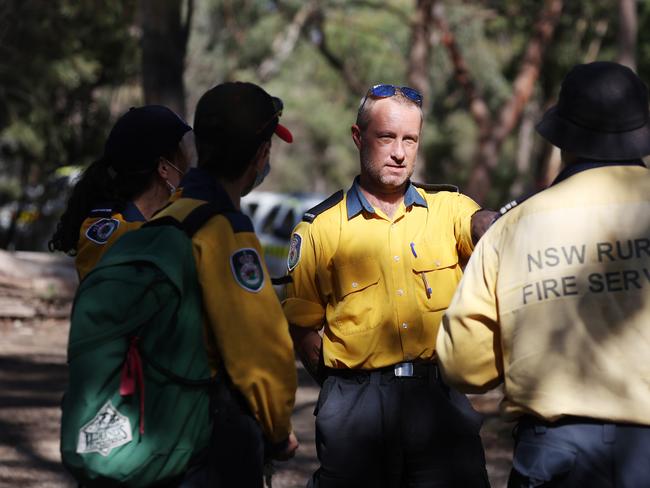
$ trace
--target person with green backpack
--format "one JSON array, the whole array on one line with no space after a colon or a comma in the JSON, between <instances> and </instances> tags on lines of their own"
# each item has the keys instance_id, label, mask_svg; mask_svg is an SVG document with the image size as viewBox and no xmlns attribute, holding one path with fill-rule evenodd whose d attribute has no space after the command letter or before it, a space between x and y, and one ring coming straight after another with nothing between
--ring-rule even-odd
<instances>
[{"instance_id":1,"label":"person with green backpack","mask_svg":"<svg viewBox=\"0 0 650 488\"><path fill-rule=\"evenodd\" d=\"M202 291L205 319L205 341L211 370L226 377L225 395L217 401L211 457L199 472L199 479L211 481L186 486L261 487L264 457L285 460L294 455L299 443L292 431L290 419L294 404L297 381L293 346L286 319L272 286L270 277L262 256L262 249L249 218L240 212L240 198L261 183L270 170L271 139L274 134L289 144L293 139L291 132L279 122L283 107L282 101L253 83L231 82L218 85L207 91L198 102L195 113L194 126L199 168L190 170L181 183L181 189L171 199L172 203L153 219L185 219L207 202L222 211L195 232L192 242L198 278Z\"/></svg>"},{"instance_id":2,"label":"person with green backpack","mask_svg":"<svg viewBox=\"0 0 650 488\"><path fill-rule=\"evenodd\" d=\"M268 172L272 134L290 143L293 137L279 122L283 102L252 83L221 84L206 92L197 105L194 123L199 167L188 171L169 204L141 228L121 237L82 282L73 307L68 353L70 380L63 403L61 449L64 465L83 486L174 487L262 487L264 459L289 459L299 446L290 423L297 384L293 348L286 320L274 291L250 220L239 211L240 197L262 182Z\"/></svg>"}]
</instances>

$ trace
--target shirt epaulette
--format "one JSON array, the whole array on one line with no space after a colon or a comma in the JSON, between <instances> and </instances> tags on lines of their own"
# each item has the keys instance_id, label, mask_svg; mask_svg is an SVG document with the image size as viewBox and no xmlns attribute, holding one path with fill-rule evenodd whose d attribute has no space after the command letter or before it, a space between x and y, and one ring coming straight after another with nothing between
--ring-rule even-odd
<instances>
[{"instance_id":1,"label":"shirt epaulette","mask_svg":"<svg viewBox=\"0 0 650 488\"><path fill-rule=\"evenodd\" d=\"M451 192L460 193L459 187L455 185L451 184L437 184L417 183L413 182L414 186L424 189L428 193L434 193L442 191L447 191Z\"/></svg>"},{"instance_id":2,"label":"shirt epaulette","mask_svg":"<svg viewBox=\"0 0 650 488\"><path fill-rule=\"evenodd\" d=\"M532 191L521 196L504 205L499 209L498 213L500 214L497 218L505 214L531 197L540 192L538 191Z\"/></svg>"},{"instance_id":3,"label":"shirt epaulette","mask_svg":"<svg viewBox=\"0 0 650 488\"><path fill-rule=\"evenodd\" d=\"M95 208L90 211L87 217L94 218L105 217L110 218L113 214L113 205L102 205L101 207Z\"/></svg>"},{"instance_id":4,"label":"shirt epaulette","mask_svg":"<svg viewBox=\"0 0 650 488\"><path fill-rule=\"evenodd\" d=\"M252 223L249 217L244 214L240 212L234 211L224 211L222 214L230 223L234 233L245 232L254 232L254 228Z\"/></svg>"},{"instance_id":5,"label":"shirt epaulette","mask_svg":"<svg viewBox=\"0 0 650 488\"><path fill-rule=\"evenodd\" d=\"M344 194L343 190L339 190L323 201L307 211L303 215L302 221L312 223L317 216L342 201Z\"/></svg>"}]
</instances>

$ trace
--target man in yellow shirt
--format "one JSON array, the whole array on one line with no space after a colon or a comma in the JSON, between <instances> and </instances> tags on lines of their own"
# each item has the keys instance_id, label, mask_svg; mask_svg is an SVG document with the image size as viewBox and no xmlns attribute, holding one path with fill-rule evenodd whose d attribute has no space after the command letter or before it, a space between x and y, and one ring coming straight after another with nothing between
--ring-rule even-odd
<instances>
[{"instance_id":1,"label":"man in yellow shirt","mask_svg":"<svg viewBox=\"0 0 650 488\"><path fill-rule=\"evenodd\" d=\"M346 195L340 191L307 213L292 235L288 260L289 278L284 310L295 331L296 348L305 350L305 343L321 341L314 331L323 328L323 359L327 374L316 408L316 441L321 468L314 474L311 485L322 487L447 486L488 487L483 451L478 433L480 420L465 398L441 382L435 360L435 339L440 319L462 275L461 265L470 257L482 218L490 222L494 214L479 211L478 205L450 185L419 187L409 181L414 169L422 124L421 95L411 88L378 85L370 89L360 107L356 124L352 126L352 138L360 153L361 171ZM305 362L311 368L318 355Z\"/></svg>"},{"instance_id":2,"label":"man in yellow shirt","mask_svg":"<svg viewBox=\"0 0 650 488\"><path fill-rule=\"evenodd\" d=\"M195 208L208 201L219 213L207 221L192 237L197 272L202 290L205 321L205 340L211 367L217 375L226 375L231 388L225 398L219 398L215 403L213 444L204 464L188 475L183 487L262 487L263 444L266 444L266 456L285 460L293 455L299 444L292 432L290 419L294 403L297 382L293 349L287 322L270 280L259 241L248 218L240 212L240 198L261 182L270 169L271 138L275 134L290 143L293 135L279 123L283 103L255 84L236 82L221 84L207 91L198 102L194 124L198 166L187 173L169 205L155 216L153 220L170 216L181 222Z\"/></svg>"},{"instance_id":3,"label":"man in yellow shirt","mask_svg":"<svg viewBox=\"0 0 650 488\"><path fill-rule=\"evenodd\" d=\"M509 487L549 486L558 487L650 487L650 361L650 174L640 158L650 154L650 134L647 87L631 70L615 63L598 62L574 67L563 81L558 104L547 112L537 128L541 135L561 149L565 168L549 188L522 203L500 218L480 241L466 269L464 277L445 316L436 344L445 379L465 392L484 392L503 382L505 395L502 407L505 417L517 420L515 453Z\"/></svg>"}]
</instances>

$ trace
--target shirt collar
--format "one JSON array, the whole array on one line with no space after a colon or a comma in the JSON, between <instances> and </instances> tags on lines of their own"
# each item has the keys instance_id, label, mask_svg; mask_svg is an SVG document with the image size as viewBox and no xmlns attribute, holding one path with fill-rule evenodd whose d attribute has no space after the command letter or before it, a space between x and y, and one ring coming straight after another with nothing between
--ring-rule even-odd
<instances>
[{"instance_id":1,"label":"shirt collar","mask_svg":"<svg viewBox=\"0 0 650 488\"><path fill-rule=\"evenodd\" d=\"M565 167L555 179L552 183L551 186L556 184L578 173L586 170L608 166L640 166L645 167L643 160L615 161L595 161L581 158L576 162Z\"/></svg>"},{"instance_id":2,"label":"shirt collar","mask_svg":"<svg viewBox=\"0 0 650 488\"><path fill-rule=\"evenodd\" d=\"M214 204L218 207L224 209L234 209L234 206L228 195L222 186L218 183L213 175L201 168L191 168L182 179L180 186L182 190L182 197L206 201Z\"/></svg>"},{"instance_id":3,"label":"shirt collar","mask_svg":"<svg viewBox=\"0 0 650 488\"><path fill-rule=\"evenodd\" d=\"M368 201L361 190L359 183L359 176L357 176L348 192L346 197L347 215L349 220L365 210L369 213L375 213L374 208ZM423 207L427 207L426 201L419 193L410 180L404 196L404 204L407 208L413 205L418 205Z\"/></svg>"},{"instance_id":4,"label":"shirt collar","mask_svg":"<svg viewBox=\"0 0 650 488\"><path fill-rule=\"evenodd\" d=\"M136 205L132 201L126 202L126 204L122 212L122 216L126 222L144 222L146 219Z\"/></svg>"}]
</instances>

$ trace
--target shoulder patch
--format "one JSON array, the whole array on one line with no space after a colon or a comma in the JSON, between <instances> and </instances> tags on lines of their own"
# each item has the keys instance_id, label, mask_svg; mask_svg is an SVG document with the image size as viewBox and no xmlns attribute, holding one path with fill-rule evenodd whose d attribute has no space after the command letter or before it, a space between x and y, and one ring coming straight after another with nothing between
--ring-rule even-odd
<instances>
[{"instance_id":1,"label":"shoulder patch","mask_svg":"<svg viewBox=\"0 0 650 488\"><path fill-rule=\"evenodd\" d=\"M459 187L455 185L449 184L435 184L419 183L413 182L414 186L424 189L428 193L436 193L442 191L447 191L456 193L460 193Z\"/></svg>"},{"instance_id":2,"label":"shoulder patch","mask_svg":"<svg viewBox=\"0 0 650 488\"><path fill-rule=\"evenodd\" d=\"M86 237L93 242L101 245L105 244L118 227L120 223L117 219L111 218L103 218L90 226L85 233Z\"/></svg>"},{"instance_id":3,"label":"shoulder patch","mask_svg":"<svg viewBox=\"0 0 650 488\"><path fill-rule=\"evenodd\" d=\"M260 258L256 250L252 248L243 248L236 251L232 254L230 259L231 269L236 282L243 288L248 291L256 293L260 291L264 284L264 274Z\"/></svg>"},{"instance_id":4,"label":"shoulder patch","mask_svg":"<svg viewBox=\"0 0 650 488\"><path fill-rule=\"evenodd\" d=\"M301 249L302 239L301 235L297 233L293 233L290 242L289 251L287 261L288 272L292 272L299 262L301 253Z\"/></svg>"},{"instance_id":5,"label":"shoulder patch","mask_svg":"<svg viewBox=\"0 0 650 488\"><path fill-rule=\"evenodd\" d=\"M339 191L333 194L322 202L305 212L303 216L302 221L312 223L317 216L342 201L344 194L343 190L339 190Z\"/></svg>"}]
</instances>

